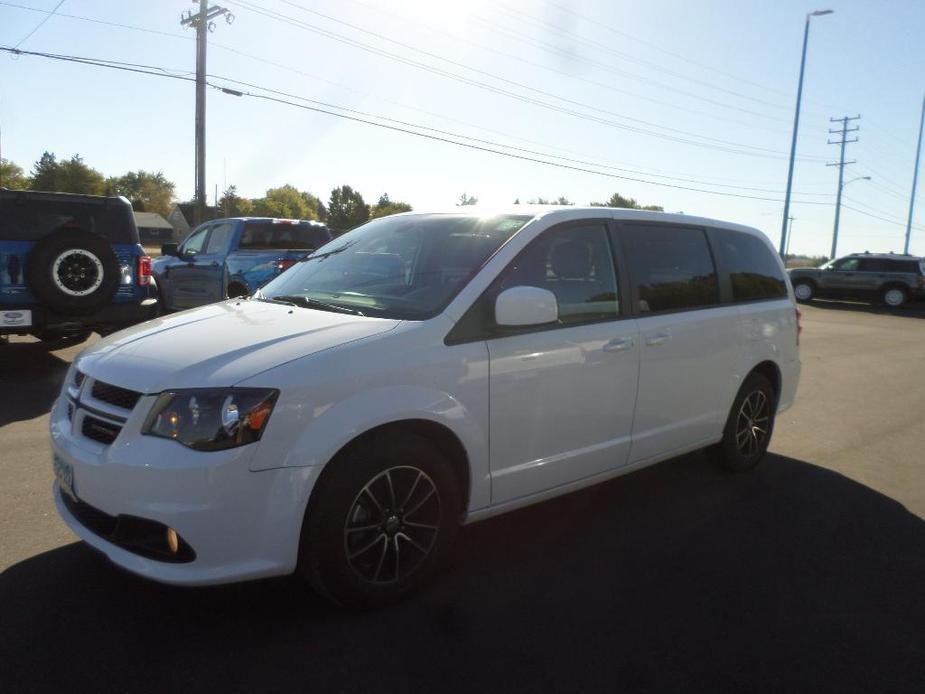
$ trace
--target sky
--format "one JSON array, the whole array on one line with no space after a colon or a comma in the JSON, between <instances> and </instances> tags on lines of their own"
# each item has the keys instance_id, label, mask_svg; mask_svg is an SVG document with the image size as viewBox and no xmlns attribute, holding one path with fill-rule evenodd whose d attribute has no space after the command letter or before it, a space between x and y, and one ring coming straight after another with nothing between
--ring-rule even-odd
<instances>
[{"instance_id":1,"label":"sky","mask_svg":"<svg viewBox=\"0 0 925 694\"><path fill-rule=\"evenodd\" d=\"M210 197L233 183L242 195L259 198L267 188L289 183L327 200L331 188L347 183L373 202L383 193L421 209L450 208L464 192L492 205L563 196L580 205L607 199L614 192L673 211L727 220L761 228L776 245L779 241L805 15L815 9L834 9L834 14L812 18L791 208L793 253L830 254L836 198L838 146L827 144L832 117L860 115L857 143L847 145L844 194L837 253L903 251L925 76L925 3L920 0L819 0L820 5L792 0L647 0L474 0L458 3L435 0L218 0L235 16L232 24L218 17L208 42L209 83L292 103L207 90L207 188ZM178 199L192 198L194 182L194 86L191 82L23 55L0 54L0 117L3 156L28 170L46 149L65 159L75 153L107 176L138 169L161 171L176 184ZM199 6L186 0L65 0L51 17L58 0L0 0L0 46L153 66L161 73L188 78L195 74L195 33L180 26L180 15ZM910 251L925 256L925 174L921 176ZM418 133L411 134L307 110L306 106Z\"/></svg>"}]
</instances>

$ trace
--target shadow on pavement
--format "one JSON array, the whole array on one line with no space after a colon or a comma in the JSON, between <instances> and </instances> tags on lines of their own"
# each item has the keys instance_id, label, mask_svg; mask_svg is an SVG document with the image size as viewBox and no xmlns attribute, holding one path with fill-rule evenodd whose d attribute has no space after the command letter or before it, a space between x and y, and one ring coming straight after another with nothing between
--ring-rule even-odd
<instances>
[{"instance_id":1,"label":"shadow on pavement","mask_svg":"<svg viewBox=\"0 0 925 694\"><path fill-rule=\"evenodd\" d=\"M62 382L70 364L49 350L49 346L39 342L11 342L0 346L0 427L13 422L28 420L48 413L60 390Z\"/></svg>"},{"instance_id":2,"label":"shadow on pavement","mask_svg":"<svg viewBox=\"0 0 925 694\"><path fill-rule=\"evenodd\" d=\"M925 301L910 302L898 308L892 308L880 303L868 303L857 301L847 301L827 299L816 299L809 303L810 306L826 310L830 310L867 313L875 315L886 315L910 318L925 319Z\"/></svg>"},{"instance_id":3,"label":"shadow on pavement","mask_svg":"<svg viewBox=\"0 0 925 694\"><path fill-rule=\"evenodd\" d=\"M702 454L683 457L600 486L464 529L448 570L422 594L401 605L366 614L343 613L326 605L291 578L212 588L180 589L161 586L121 573L80 543L24 560L0 575L0 690L218 691L397 692L833 691L925 691L925 523L892 500L836 473L792 459L772 455L756 473L731 476L718 472Z\"/></svg>"}]
</instances>

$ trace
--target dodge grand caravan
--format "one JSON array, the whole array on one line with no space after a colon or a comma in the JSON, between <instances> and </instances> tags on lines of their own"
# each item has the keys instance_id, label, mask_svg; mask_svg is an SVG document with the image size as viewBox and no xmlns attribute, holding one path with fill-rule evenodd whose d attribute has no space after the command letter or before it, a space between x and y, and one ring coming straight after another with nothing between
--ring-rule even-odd
<instances>
[{"instance_id":1,"label":"dodge grand caravan","mask_svg":"<svg viewBox=\"0 0 925 694\"><path fill-rule=\"evenodd\" d=\"M377 219L330 242L250 297L229 300L138 325L97 342L75 359L51 415L56 508L74 532L121 567L158 581L192 586L299 572L320 592L342 604L369 605L401 598L434 573L459 526L580 488L707 446L724 469L746 471L764 458L777 414L792 404L799 375L799 314L782 264L765 236L748 227L686 216L606 208L517 210L512 212L412 213Z\"/></svg>"}]
</instances>

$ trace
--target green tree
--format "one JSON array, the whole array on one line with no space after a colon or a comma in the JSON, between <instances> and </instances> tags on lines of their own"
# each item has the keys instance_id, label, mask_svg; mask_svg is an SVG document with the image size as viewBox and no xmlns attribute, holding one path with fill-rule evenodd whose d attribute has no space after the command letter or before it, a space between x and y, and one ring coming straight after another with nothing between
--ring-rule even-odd
<instances>
[{"instance_id":1,"label":"green tree","mask_svg":"<svg viewBox=\"0 0 925 694\"><path fill-rule=\"evenodd\" d=\"M219 202L219 208L221 216L226 217L238 217L251 216L254 211L254 205L249 199L238 196L236 186L231 184L223 193L222 197Z\"/></svg>"},{"instance_id":2,"label":"green tree","mask_svg":"<svg viewBox=\"0 0 925 694\"><path fill-rule=\"evenodd\" d=\"M460 206L475 205L478 203L478 197L474 196L470 196L465 192L460 196L458 204L456 205Z\"/></svg>"},{"instance_id":3,"label":"green tree","mask_svg":"<svg viewBox=\"0 0 925 694\"><path fill-rule=\"evenodd\" d=\"M29 187L29 179L25 175L22 168L7 159L0 159L0 187L5 187L9 189L25 189Z\"/></svg>"},{"instance_id":4,"label":"green tree","mask_svg":"<svg viewBox=\"0 0 925 694\"><path fill-rule=\"evenodd\" d=\"M618 193L614 193L606 202L590 202L591 206L617 207L622 208L637 209L653 211L665 211L662 206L653 205L641 206L635 199L624 197Z\"/></svg>"},{"instance_id":5,"label":"green tree","mask_svg":"<svg viewBox=\"0 0 925 694\"><path fill-rule=\"evenodd\" d=\"M365 202L361 194L346 184L332 190L328 205L327 223L334 233L343 233L368 221L370 217L370 207Z\"/></svg>"},{"instance_id":6,"label":"green tree","mask_svg":"<svg viewBox=\"0 0 925 694\"><path fill-rule=\"evenodd\" d=\"M310 210L314 211L315 216L312 218L323 221L326 220L327 214L327 210L324 204L318 197L307 191L301 192L301 196Z\"/></svg>"},{"instance_id":7,"label":"green tree","mask_svg":"<svg viewBox=\"0 0 925 694\"><path fill-rule=\"evenodd\" d=\"M109 178L106 185L108 195L121 195L129 199L135 211L155 212L166 217L169 213L175 190L174 184L166 179L162 172L149 172L142 170L129 172L122 176Z\"/></svg>"},{"instance_id":8,"label":"green tree","mask_svg":"<svg viewBox=\"0 0 925 694\"><path fill-rule=\"evenodd\" d=\"M539 197L533 200L528 201L528 204L545 205L574 205L566 196L561 196L556 199L546 199L542 197Z\"/></svg>"},{"instance_id":9,"label":"green tree","mask_svg":"<svg viewBox=\"0 0 925 694\"><path fill-rule=\"evenodd\" d=\"M383 193L376 204L371 208L370 215L371 219L404 212L408 212L412 210L412 206L408 203L397 201L391 201L387 193Z\"/></svg>"},{"instance_id":10,"label":"green tree","mask_svg":"<svg viewBox=\"0 0 925 694\"><path fill-rule=\"evenodd\" d=\"M32 187L37 190L85 194L102 195L106 193L106 181L101 173L85 164L81 157L77 154L73 155L69 160L58 162L54 154L46 151L33 167L32 180Z\"/></svg>"},{"instance_id":11,"label":"green tree","mask_svg":"<svg viewBox=\"0 0 925 694\"><path fill-rule=\"evenodd\" d=\"M259 216L296 219L318 219L317 211L310 208L300 192L294 186L287 184L276 188L272 188L267 190L264 198L253 200L254 213Z\"/></svg>"},{"instance_id":12,"label":"green tree","mask_svg":"<svg viewBox=\"0 0 925 694\"><path fill-rule=\"evenodd\" d=\"M36 190L49 191L58 191L58 179L59 165L54 154L47 151L45 151L41 157L33 166L31 177L32 181L31 187Z\"/></svg>"}]
</instances>

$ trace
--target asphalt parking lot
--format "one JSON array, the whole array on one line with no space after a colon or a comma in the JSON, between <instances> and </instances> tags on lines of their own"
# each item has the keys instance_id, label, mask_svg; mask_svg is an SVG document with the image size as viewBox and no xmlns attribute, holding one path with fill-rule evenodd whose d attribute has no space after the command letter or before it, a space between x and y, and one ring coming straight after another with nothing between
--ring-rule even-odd
<instances>
[{"instance_id":1,"label":"asphalt parking lot","mask_svg":"<svg viewBox=\"0 0 925 694\"><path fill-rule=\"evenodd\" d=\"M434 585L407 603L369 614L339 613L290 578L211 588L181 589L160 586L120 572L71 536L53 509L46 415L75 348L54 352L18 339L0 352L0 691L250 691L377 692L802 691L925 692L925 305L892 312L875 307L828 302L805 308L802 382L796 405L778 420L771 455L757 471L744 475L722 475L703 454L685 456L572 495L463 529L449 567Z\"/></svg>"}]
</instances>

